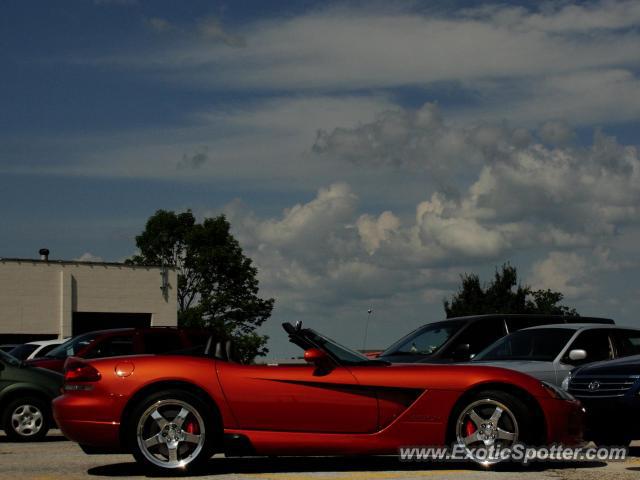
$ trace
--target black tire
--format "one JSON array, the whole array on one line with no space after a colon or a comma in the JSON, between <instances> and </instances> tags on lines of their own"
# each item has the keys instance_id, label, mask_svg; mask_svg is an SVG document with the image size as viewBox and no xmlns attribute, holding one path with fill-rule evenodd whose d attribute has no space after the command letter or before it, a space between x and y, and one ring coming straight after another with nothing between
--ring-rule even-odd
<instances>
[{"instance_id":1,"label":"black tire","mask_svg":"<svg viewBox=\"0 0 640 480\"><path fill-rule=\"evenodd\" d=\"M519 443L532 445L540 442L530 410L522 400L513 394L499 390L485 390L477 393L461 402L453 412L449 424L448 440L450 444L460 444L470 448L484 445L483 439L489 438L502 448ZM488 464L497 462L484 462Z\"/></svg>"},{"instance_id":2,"label":"black tire","mask_svg":"<svg viewBox=\"0 0 640 480\"><path fill-rule=\"evenodd\" d=\"M153 473L181 475L198 470L208 461L215 452L215 448L220 442L219 438L221 430L216 417L209 406L198 396L181 390L168 390L155 393L146 398L138 405L134 407L127 421L126 442L135 459ZM183 411L188 412L182 416Z\"/></svg>"},{"instance_id":3,"label":"black tire","mask_svg":"<svg viewBox=\"0 0 640 480\"><path fill-rule=\"evenodd\" d=\"M2 426L8 438L13 441L20 442L40 441L45 437L52 423L52 419L50 402L40 397L32 395L25 395L27 396L17 398L11 401L6 405L2 414Z\"/></svg>"},{"instance_id":4,"label":"black tire","mask_svg":"<svg viewBox=\"0 0 640 480\"><path fill-rule=\"evenodd\" d=\"M599 447L628 447L631 442L631 439L623 434L618 433L614 432L598 432L593 435L592 441Z\"/></svg>"}]
</instances>

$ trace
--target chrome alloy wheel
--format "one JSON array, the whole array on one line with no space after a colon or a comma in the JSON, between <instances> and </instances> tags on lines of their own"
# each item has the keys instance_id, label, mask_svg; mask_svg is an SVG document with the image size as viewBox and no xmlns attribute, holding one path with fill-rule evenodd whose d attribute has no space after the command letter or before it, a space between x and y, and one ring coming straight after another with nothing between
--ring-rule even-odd
<instances>
[{"instance_id":1,"label":"chrome alloy wheel","mask_svg":"<svg viewBox=\"0 0 640 480\"><path fill-rule=\"evenodd\" d=\"M41 410L36 406L29 404L24 404L16 407L11 414L11 425L15 432L21 436L28 437L36 435L43 428L44 422L44 416Z\"/></svg>"},{"instance_id":2,"label":"chrome alloy wheel","mask_svg":"<svg viewBox=\"0 0 640 480\"><path fill-rule=\"evenodd\" d=\"M166 469L182 468L186 466L198 457L205 444L205 423L195 407L184 401L175 399L166 399L154 403L142 414L137 425L137 442L141 452L149 462L158 467Z\"/></svg>"},{"instance_id":3,"label":"chrome alloy wheel","mask_svg":"<svg viewBox=\"0 0 640 480\"><path fill-rule=\"evenodd\" d=\"M467 406L458 417L456 425L456 438L458 443L469 450L479 447L498 447L502 448L509 447L517 443L519 434L519 427L515 416L507 406L495 400L489 399L483 399L474 402Z\"/></svg>"}]
</instances>

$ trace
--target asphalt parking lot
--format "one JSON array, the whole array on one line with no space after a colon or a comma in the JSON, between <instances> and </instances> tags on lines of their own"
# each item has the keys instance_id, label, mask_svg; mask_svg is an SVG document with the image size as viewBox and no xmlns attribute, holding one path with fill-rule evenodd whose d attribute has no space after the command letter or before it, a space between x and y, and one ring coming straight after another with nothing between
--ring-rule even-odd
<instances>
[{"instance_id":1,"label":"asphalt parking lot","mask_svg":"<svg viewBox=\"0 0 640 480\"><path fill-rule=\"evenodd\" d=\"M473 464L403 463L392 457L334 458L328 457L306 458L232 458L214 457L197 478L236 479L272 479L295 480L308 478L329 479L412 479L416 478L449 479L502 479L507 480L532 479L568 479L572 480L619 479L637 479L640 472L640 441L632 445L629 456L625 462L557 463L536 464L527 467L500 465L489 471ZM145 478L146 476L129 455L111 455L89 456L84 454L77 445L64 439L60 434L53 431L44 443L9 443L4 435L0 433L0 478L35 480L63 479L68 480L94 478Z\"/></svg>"}]
</instances>

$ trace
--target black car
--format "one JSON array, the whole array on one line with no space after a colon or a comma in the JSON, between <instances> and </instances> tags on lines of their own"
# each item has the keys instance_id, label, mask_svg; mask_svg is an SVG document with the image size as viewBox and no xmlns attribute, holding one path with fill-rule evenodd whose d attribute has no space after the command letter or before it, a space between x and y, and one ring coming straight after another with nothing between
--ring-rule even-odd
<instances>
[{"instance_id":1,"label":"black car","mask_svg":"<svg viewBox=\"0 0 640 480\"><path fill-rule=\"evenodd\" d=\"M582 402L587 412L587 425L586 438L590 439L600 445L628 445L632 440L640 439L640 344L629 344L628 348L638 354L636 355L618 359L593 363L574 369L564 385L571 394Z\"/></svg>"},{"instance_id":2,"label":"black car","mask_svg":"<svg viewBox=\"0 0 640 480\"><path fill-rule=\"evenodd\" d=\"M2 351L6 353L8 353L15 348L21 345L19 344L4 344L0 345L0 351Z\"/></svg>"},{"instance_id":3,"label":"black car","mask_svg":"<svg viewBox=\"0 0 640 480\"><path fill-rule=\"evenodd\" d=\"M16 441L33 441L42 439L54 424L51 408L51 400L59 395L63 380L63 376L56 372L27 366L19 360L4 352L0 351L0 425L9 439Z\"/></svg>"},{"instance_id":4,"label":"black car","mask_svg":"<svg viewBox=\"0 0 640 480\"><path fill-rule=\"evenodd\" d=\"M502 314L482 315L453 318L425 325L415 330L393 344L380 354L379 358L393 363L436 362L440 363L451 362L467 361L488 346L505 335L524 328L542 325L564 323L591 323L614 324L614 320L594 317L578 317L555 315Z\"/></svg>"}]
</instances>

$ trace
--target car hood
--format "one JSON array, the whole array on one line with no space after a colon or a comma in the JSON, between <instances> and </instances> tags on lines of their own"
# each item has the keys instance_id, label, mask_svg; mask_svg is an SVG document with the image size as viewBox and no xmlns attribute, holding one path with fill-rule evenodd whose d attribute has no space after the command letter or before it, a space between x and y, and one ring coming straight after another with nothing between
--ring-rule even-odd
<instances>
[{"instance_id":1,"label":"car hood","mask_svg":"<svg viewBox=\"0 0 640 480\"><path fill-rule=\"evenodd\" d=\"M597 362L583 366L575 371L575 375L640 375L640 355L634 355L636 356L627 357L611 360Z\"/></svg>"},{"instance_id":2,"label":"car hood","mask_svg":"<svg viewBox=\"0 0 640 480\"><path fill-rule=\"evenodd\" d=\"M521 360L509 360L507 361L477 361L471 362L471 365L484 366L491 366L515 370L520 372L527 373L550 371L554 371L554 367L553 362L543 361Z\"/></svg>"}]
</instances>

